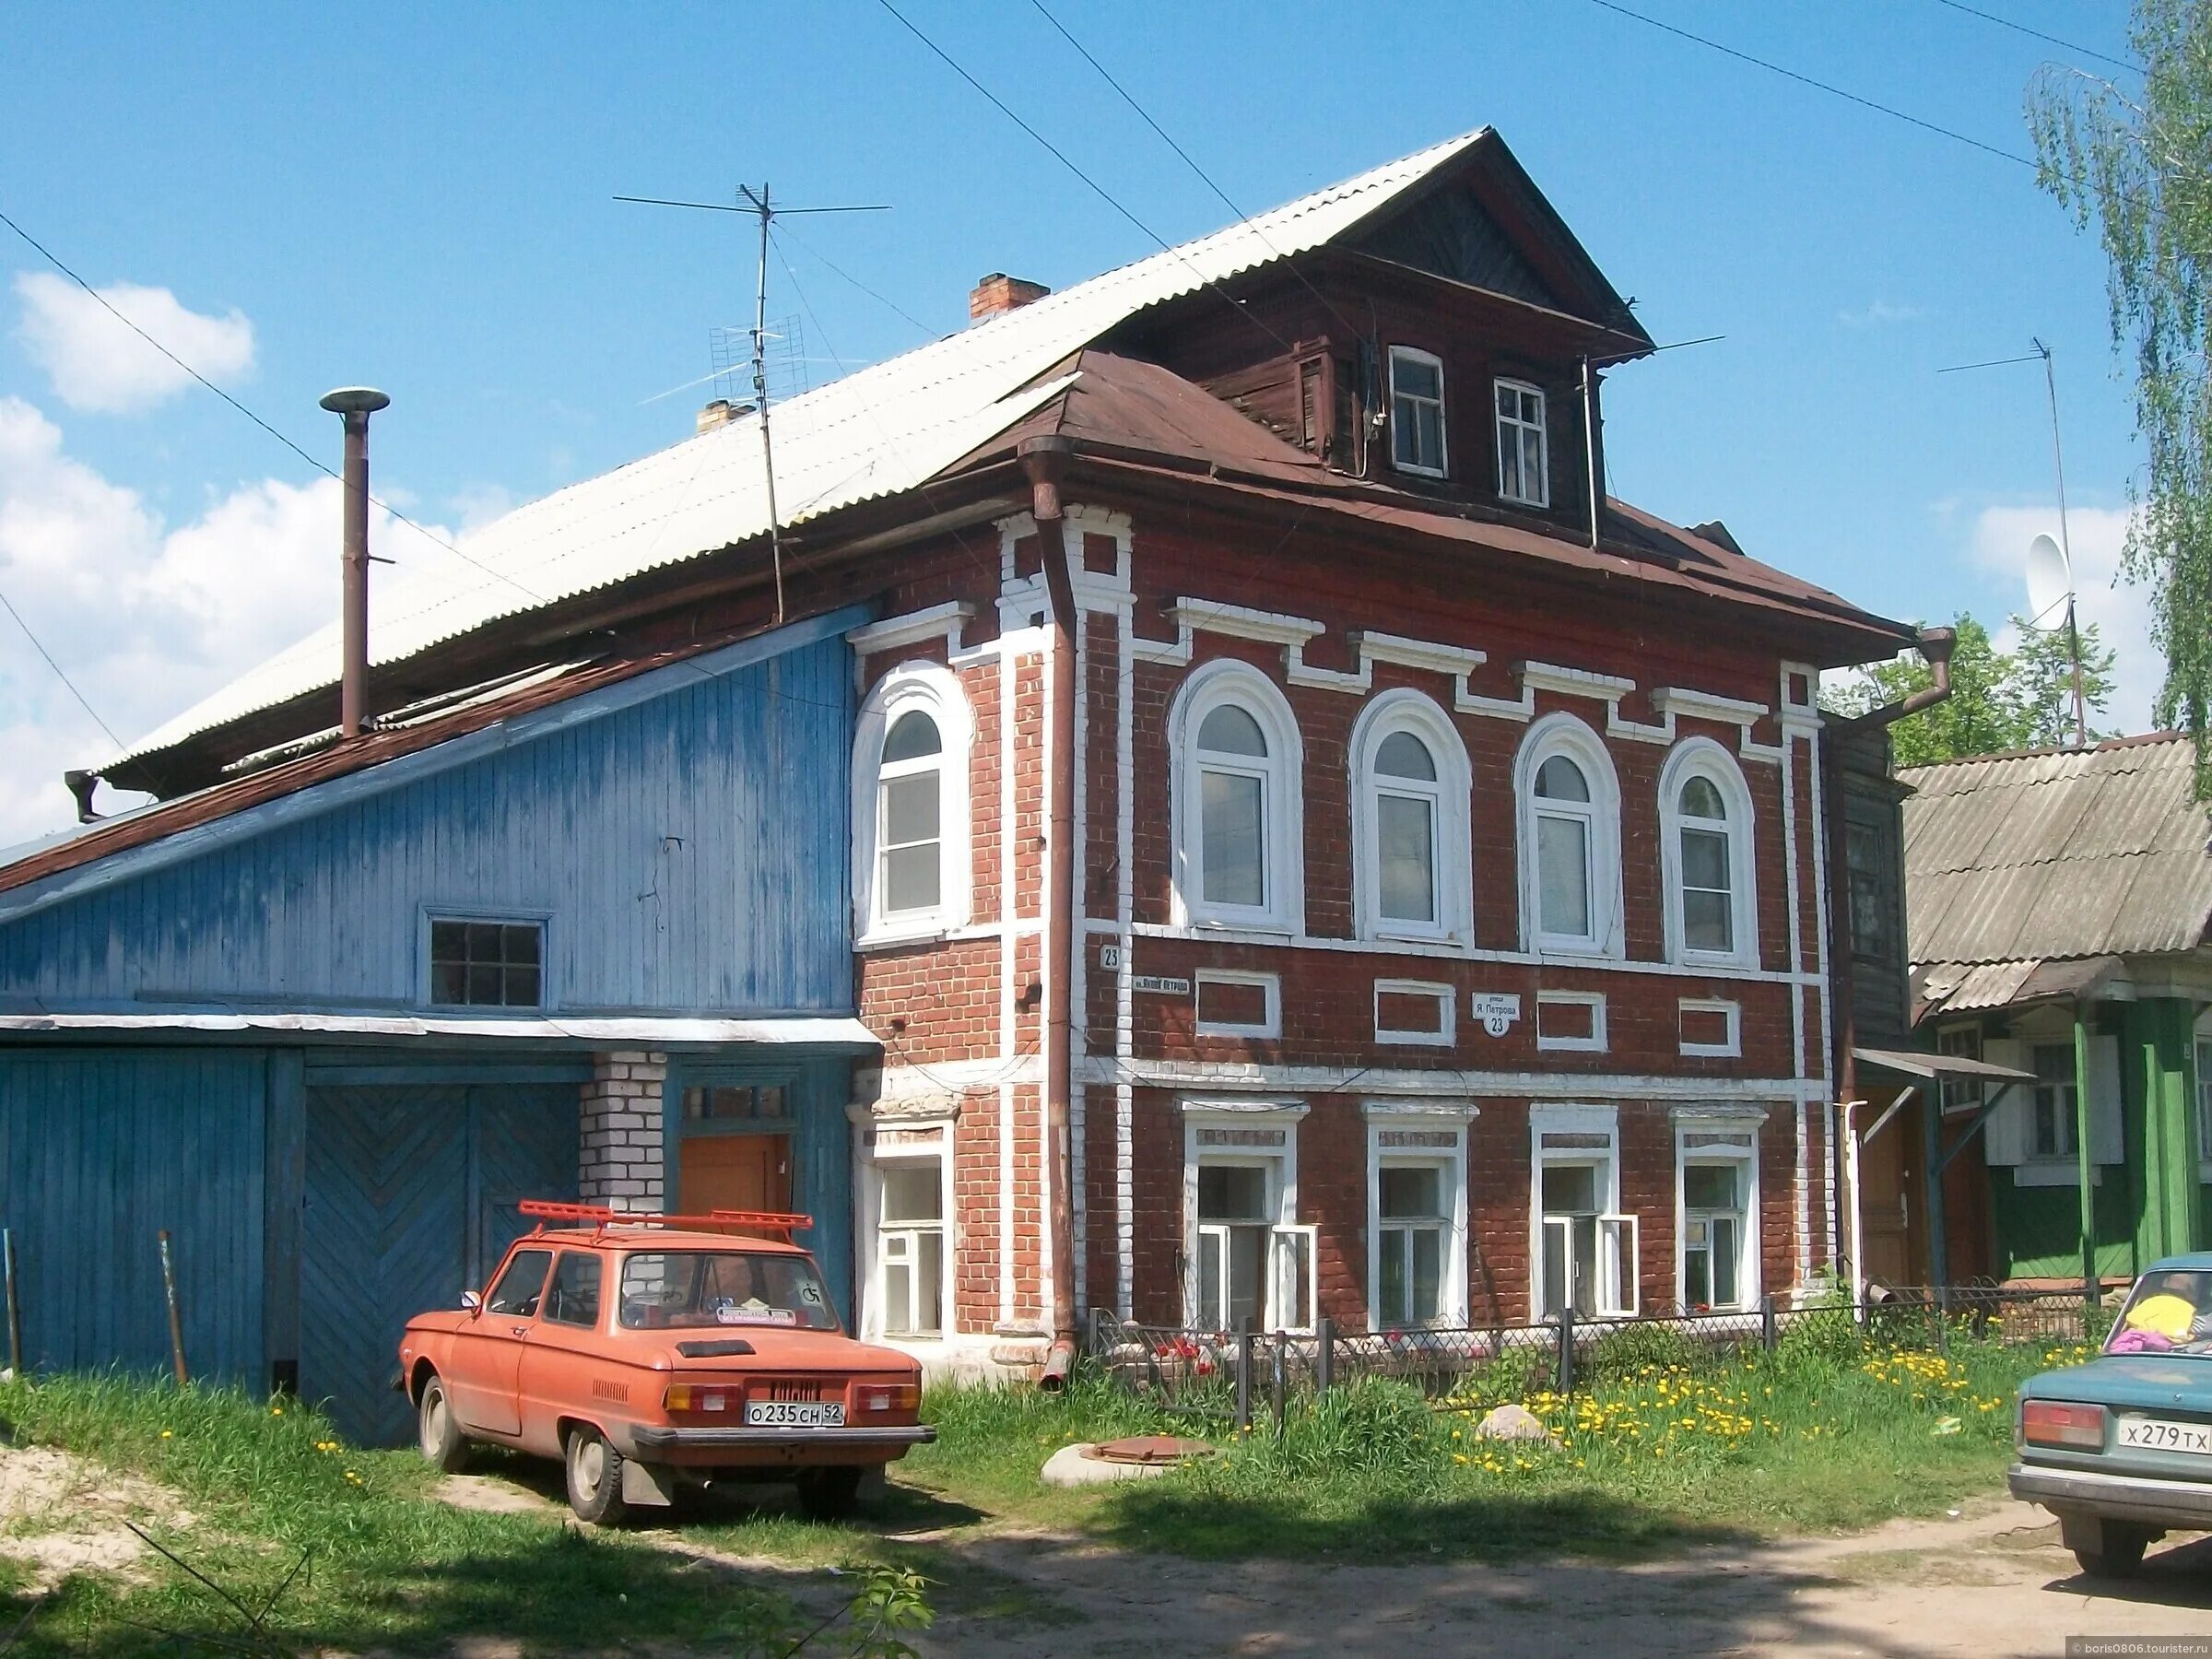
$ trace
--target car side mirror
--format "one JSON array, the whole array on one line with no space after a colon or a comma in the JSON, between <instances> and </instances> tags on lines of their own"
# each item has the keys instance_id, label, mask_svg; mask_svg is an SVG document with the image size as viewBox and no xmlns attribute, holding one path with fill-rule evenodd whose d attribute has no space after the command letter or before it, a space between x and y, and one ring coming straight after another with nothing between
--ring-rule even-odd
<instances>
[{"instance_id":1,"label":"car side mirror","mask_svg":"<svg viewBox=\"0 0 2212 1659\"><path fill-rule=\"evenodd\" d=\"M465 1289L461 1293L460 1303L463 1310L473 1315L480 1313L482 1306L481 1297L473 1289Z\"/></svg>"}]
</instances>

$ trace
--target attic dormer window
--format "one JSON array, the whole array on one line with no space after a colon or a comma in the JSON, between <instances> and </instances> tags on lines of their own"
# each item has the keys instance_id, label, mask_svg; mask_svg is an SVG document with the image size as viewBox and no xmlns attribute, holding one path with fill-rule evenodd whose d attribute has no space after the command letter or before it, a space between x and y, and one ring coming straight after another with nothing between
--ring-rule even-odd
<instances>
[{"instance_id":1,"label":"attic dormer window","mask_svg":"<svg viewBox=\"0 0 2212 1659\"><path fill-rule=\"evenodd\" d=\"M1443 368L1438 357L1409 347L1394 346L1390 348L1390 418L1393 464L1399 471L1441 479L1448 474L1443 420Z\"/></svg>"},{"instance_id":2,"label":"attic dormer window","mask_svg":"<svg viewBox=\"0 0 2212 1659\"><path fill-rule=\"evenodd\" d=\"M1538 507L1548 507L1548 479L1545 394L1534 385L1502 379L1495 382L1500 495L1505 500Z\"/></svg>"}]
</instances>

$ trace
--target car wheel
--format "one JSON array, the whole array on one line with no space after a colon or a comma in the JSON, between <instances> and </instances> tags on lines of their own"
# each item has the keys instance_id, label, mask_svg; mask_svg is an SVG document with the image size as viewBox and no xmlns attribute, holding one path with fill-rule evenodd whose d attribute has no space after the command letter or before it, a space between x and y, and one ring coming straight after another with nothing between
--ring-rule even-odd
<instances>
[{"instance_id":1,"label":"car wheel","mask_svg":"<svg viewBox=\"0 0 2212 1659\"><path fill-rule=\"evenodd\" d=\"M587 1523L611 1526L620 1524L627 1510L622 1494L624 1459L595 1429L584 1427L573 1430L568 1441L565 1459L567 1493L571 1507L577 1516Z\"/></svg>"},{"instance_id":2,"label":"car wheel","mask_svg":"<svg viewBox=\"0 0 2212 1659\"><path fill-rule=\"evenodd\" d=\"M418 1399L418 1441L423 1456L443 1473L460 1472L467 1461L469 1446L453 1413L441 1379L433 1373L425 1382Z\"/></svg>"},{"instance_id":3,"label":"car wheel","mask_svg":"<svg viewBox=\"0 0 2212 1659\"><path fill-rule=\"evenodd\" d=\"M2081 1570L2090 1576L2116 1579L2133 1577L2138 1570L2152 1535L2147 1529L2107 1522L2102 1526L2102 1551L2077 1549L2073 1552Z\"/></svg>"},{"instance_id":4,"label":"car wheel","mask_svg":"<svg viewBox=\"0 0 2212 1659\"><path fill-rule=\"evenodd\" d=\"M858 1466L835 1466L806 1471L798 1477L797 1489L802 1510L810 1518L818 1520L838 1520L850 1516L855 1509L862 1471Z\"/></svg>"}]
</instances>

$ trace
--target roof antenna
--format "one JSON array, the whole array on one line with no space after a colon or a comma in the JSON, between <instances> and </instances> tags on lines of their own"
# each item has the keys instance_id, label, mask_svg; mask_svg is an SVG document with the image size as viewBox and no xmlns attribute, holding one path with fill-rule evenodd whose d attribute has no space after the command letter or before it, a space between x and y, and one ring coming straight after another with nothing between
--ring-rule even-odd
<instances>
[{"instance_id":1,"label":"roof antenna","mask_svg":"<svg viewBox=\"0 0 2212 1659\"><path fill-rule=\"evenodd\" d=\"M616 201L710 211L741 213L756 216L760 229L755 322L751 332L751 372L760 427L775 595L774 622L781 627L785 616L780 518L776 500L765 356L766 334L766 296L769 264L769 241L772 220L780 215L888 211L889 205L861 205L794 207L773 206L766 181L757 193L747 184L737 185L742 203L727 205L618 195Z\"/></svg>"}]
</instances>

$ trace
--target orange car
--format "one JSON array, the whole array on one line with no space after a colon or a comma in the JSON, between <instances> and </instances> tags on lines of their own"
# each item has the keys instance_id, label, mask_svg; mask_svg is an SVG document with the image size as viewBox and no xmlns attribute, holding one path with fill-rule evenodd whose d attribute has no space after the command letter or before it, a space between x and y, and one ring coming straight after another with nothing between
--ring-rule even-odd
<instances>
[{"instance_id":1,"label":"orange car","mask_svg":"<svg viewBox=\"0 0 2212 1659\"><path fill-rule=\"evenodd\" d=\"M408 1322L399 1349L401 1385L417 1409L422 1453L445 1471L459 1468L474 1441L564 1460L570 1504L584 1521L615 1524L629 1505L667 1506L680 1483L717 1479L795 1480L806 1512L828 1517L851 1512L863 1474L935 1437L919 1419L920 1369L909 1356L846 1337L813 1257L788 1241L810 1218L723 1211L699 1218L628 1215L591 1206L531 1202L521 1206L539 1226L512 1244L485 1297L465 1292L460 1311L426 1312Z\"/></svg>"}]
</instances>

